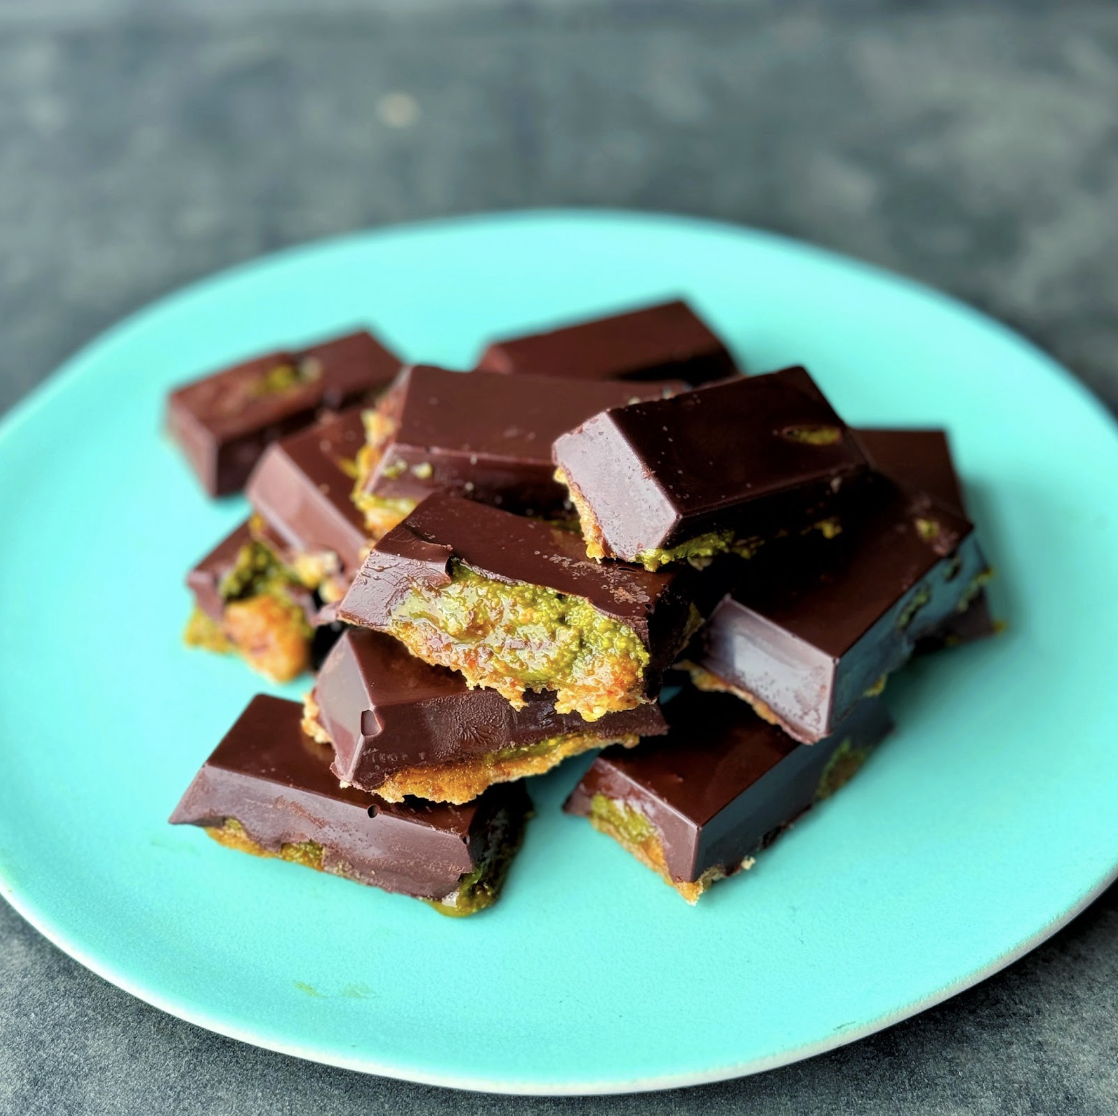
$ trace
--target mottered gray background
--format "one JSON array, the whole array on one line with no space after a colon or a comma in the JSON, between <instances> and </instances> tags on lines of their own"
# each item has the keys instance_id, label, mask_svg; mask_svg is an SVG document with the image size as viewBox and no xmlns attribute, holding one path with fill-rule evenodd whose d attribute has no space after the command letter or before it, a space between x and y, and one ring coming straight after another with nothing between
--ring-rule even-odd
<instances>
[{"instance_id":1,"label":"mottered gray background","mask_svg":"<svg viewBox=\"0 0 1118 1116\"><path fill-rule=\"evenodd\" d=\"M28 392L66 356L122 316L177 286L258 254L315 237L424 217L522 206L599 205L682 212L759 225L833 247L937 285L1006 321L1052 352L1116 410L1118 402L1118 5L1034 0L830 0L147 0L0 0L0 413ZM316 1066L225 1040L158 1012L85 972L0 904L0 1114L203 1114L483 1112L754 1113L1113 1114L1118 1108L1118 892L1113 888L1051 941L979 987L888 1031L814 1060L742 1081L640 1097L569 1099L494 1098L422 1087Z\"/></svg>"}]
</instances>

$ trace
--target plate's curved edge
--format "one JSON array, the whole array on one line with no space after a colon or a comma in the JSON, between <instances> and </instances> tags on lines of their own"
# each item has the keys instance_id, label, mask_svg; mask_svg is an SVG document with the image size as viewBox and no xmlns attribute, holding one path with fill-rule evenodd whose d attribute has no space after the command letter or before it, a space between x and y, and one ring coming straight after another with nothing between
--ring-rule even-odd
<instances>
[{"instance_id":1,"label":"plate's curved edge","mask_svg":"<svg viewBox=\"0 0 1118 1116\"><path fill-rule=\"evenodd\" d=\"M0 440L22 425L43 407L102 350L115 344L118 336L143 326L149 319L195 297L212 284L235 280L240 274L264 267L283 266L299 259L331 251L348 242L413 235L419 231L437 234L449 228L489 223L515 224L536 221L575 221L598 220L635 224L671 225L715 235L766 242L862 272L908 289L997 332L1041 361L1101 416L1118 430L1118 419L1100 397L1030 338L965 301L903 273L843 252L765 229L696 215L624 209L539 207L507 211L477 211L351 231L295 244L245 260L193 281L146 304L99 333L69 356L39 385L0 418Z\"/></svg>"},{"instance_id":2,"label":"plate's curved edge","mask_svg":"<svg viewBox=\"0 0 1118 1116\"><path fill-rule=\"evenodd\" d=\"M18 901L14 883L6 877L0 864L0 894L17 913L51 943L94 974L156 1009L222 1036L282 1054L342 1069L420 1084L472 1092L530 1096L579 1096L635 1094L710 1084L746 1077L812 1058L861 1039L913 1017L973 987L1011 965L1063 929L1118 880L1118 865L1060 916L983 967L917 1001L859 1027L843 1030L828 1038L781 1053L696 1074L669 1075L624 1081L575 1082L561 1085L465 1078L429 1073L358 1058L339 1058L329 1051L309 1049L252 1034L150 992L71 943L30 905Z\"/></svg>"}]
</instances>

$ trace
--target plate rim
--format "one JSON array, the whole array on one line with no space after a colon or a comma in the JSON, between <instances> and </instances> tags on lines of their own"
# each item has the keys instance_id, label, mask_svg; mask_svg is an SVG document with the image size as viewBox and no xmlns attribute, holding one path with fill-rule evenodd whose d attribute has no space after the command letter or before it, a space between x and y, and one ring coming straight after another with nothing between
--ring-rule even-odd
<instances>
[{"instance_id":1,"label":"plate rim","mask_svg":"<svg viewBox=\"0 0 1118 1116\"><path fill-rule=\"evenodd\" d=\"M666 227L750 240L851 269L910 291L1003 336L1049 369L1118 436L1118 420L1095 392L1028 337L954 296L906 275L837 250L764 229L723 220L655 211L588 207L542 207L511 210L479 211L356 230L306 241L247 259L193 280L140 306L83 344L0 418L0 443L31 420L118 339L214 285L262 267L298 266L298 261L354 243L489 224L509 225L536 221L603 222ZM154 991L74 941L33 902L26 899L0 859L0 895L27 922L56 947L101 978L159 1010L207 1030L261 1048L339 1068L421 1084L474 1092L534 1096L623 1095L708 1084L749 1076L813 1057L881 1031L950 999L1009 966L1067 926L1118 879L1118 863L1064 911L1035 932L975 970L872 1021L775 1054L696 1073L678 1073L615 1081L537 1082L434 1073L404 1065L387 1065L359 1054L341 1055L303 1043L282 1041L230 1023Z\"/></svg>"}]
</instances>

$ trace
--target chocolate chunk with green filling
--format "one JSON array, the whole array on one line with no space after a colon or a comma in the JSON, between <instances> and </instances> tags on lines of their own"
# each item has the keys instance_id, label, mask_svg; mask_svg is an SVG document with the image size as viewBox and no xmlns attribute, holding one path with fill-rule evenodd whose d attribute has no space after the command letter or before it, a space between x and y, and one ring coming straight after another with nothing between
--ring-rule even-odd
<instances>
[{"instance_id":1,"label":"chocolate chunk with green filling","mask_svg":"<svg viewBox=\"0 0 1118 1116\"><path fill-rule=\"evenodd\" d=\"M891 731L892 723L880 700L865 699L832 736L812 746L797 744L777 727L763 721L747 706L730 696L688 690L665 705L670 732L628 751L611 747L600 754L566 802L565 811L588 818L595 827L613 838L693 903L715 881L752 866L754 856L810 807L833 794L855 774L874 747Z\"/></svg>"},{"instance_id":2,"label":"chocolate chunk with green filling","mask_svg":"<svg viewBox=\"0 0 1118 1116\"><path fill-rule=\"evenodd\" d=\"M236 528L190 571L187 582L195 597L195 608L183 636L187 645L217 652L237 652L254 668L277 682L289 681L308 667L315 604L312 595L293 570L280 561L269 547L260 542L247 522Z\"/></svg>"},{"instance_id":3,"label":"chocolate chunk with green filling","mask_svg":"<svg viewBox=\"0 0 1118 1116\"><path fill-rule=\"evenodd\" d=\"M899 431L882 440L869 431L856 435L890 467L890 474L873 473L861 486L859 505L845 514L841 533L829 540L813 537L773 543L752 560L738 587L721 602L686 653L697 685L738 694L801 741L809 743L829 735L867 691L910 658L919 644L954 626L983 585L989 571L973 526L957 504L939 499L957 494L939 473L953 473L946 441L941 432ZM912 482L931 483L932 494L912 488Z\"/></svg>"},{"instance_id":4,"label":"chocolate chunk with green filling","mask_svg":"<svg viewBox=\"0 0 1118 1116\"><path fill-rule=\"evenodd\" d=\"M841 497L866 471L865 458L850 432L804 369L796 367L765 375L719 382L666 400L642 402L605 411L554 442L557 477L567 485L580 517L589 555L640 562L653 569L670 562L744 548L751 551L762 541L802 529L832 516L842 508Z\"/></svg>"},{"instance_id":5,"label":"chocolate chunk with green filling","mask_svg":"<svg viewBox=\"0 0 1118 1116\"><path fill-rule=\"evenodd\" d=\"M400 368L400 360L365 330L327 340L300 351L276 351L255 358L189 383L172 392L168 401L168 426L208 493L217 496L239 491L269 443L306 427L326 413L361 403L371 404Z\"/></svg>"},{"instance_id":6,"label":"chocolate chunk with green filling","mask_svg":"<svg viewBox=\"0 0 1118 1116\"><path fill-rule=\"evenodd\" d=\"M171 818L171 823L200 825L222 844L258 855L278 857L373 886L427 900L445 914L468 915L495 902L532 808L522 783L494 787L473 802L458 806L408 800L394 805L353 788L341 788L330 770L330 748L307 737L300 727L302 712L299 704L259 694L253 700L197 774Z\"/></svg>"},{"instance_id":7,"label":"chocolate chunk with green filling","mask_svg":"<svg viewBox=\"0 0 1118 1116\"><path fill-rule=\"evenodd\" d=\"M449 491L519 514L545 519L571 516L566 490L554 479L550 448L557 437L604 409L646 399L665 398L688 387L680 381L661 383L602 382L527 376L511 377L490 372L461 373L419 364L404 370L377 406L377 418L369 423L369 449L362 457L355 501L368 515L369 530L390 529L432 491Z\"/></svg>"},{"instance_id":8,"label":"chocolate chunk with green filling","mask_svg":"<svg viewBox=\"0 0 1118 1116\"><path fill-rule=\"evenodd\" d=\"M522 709L530 692L554 691L557 713L577 712L588 721L655 699L662 675L695 628L700 593L713 604L719 574L708 572L700 587L691 567L659 573L615 563L602 565L587 559L576 535L445 493L433 494L374 547L337 610L341 620L390 633L424 661L459 671L469 685L491 688Z\"/></svg>"},{"instance_id":9,"label":"chocolate chunk with green filling","mask_svg":"<svg viewBox=\"0 0 1118 1116\"><path fill-rule=\"evenodd\" d=\"M471 689L459 673L420 661L388 634L353 627L344 633L323 663L307 706L306 728L335 748L332 769L341 781L397 802L407 794L440 801L467 802L493 783L545 772L564 758L612 742L635 744L640 737L662 734L667 728L658 705L644 703L631 710L608 713L590 725L577 713L559 714L551 693L529 693L519 710L491 689Z\"/></svg>"}]
</instances>

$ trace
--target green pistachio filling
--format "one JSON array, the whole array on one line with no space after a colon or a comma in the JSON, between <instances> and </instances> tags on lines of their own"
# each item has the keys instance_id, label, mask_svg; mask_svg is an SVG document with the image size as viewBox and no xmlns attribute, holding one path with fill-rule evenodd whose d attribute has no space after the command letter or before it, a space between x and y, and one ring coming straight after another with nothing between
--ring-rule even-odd
<instances>
[{"instance_id":1,"label":"green pistachio filling","mask_svg":"<svg viewBox=\"0 0 1118 1116\"><path fill-rule=\"evenodd\" d=\"M831 796L849 781L860 769L869 755L871 749L855 747L851 739L847 738L842 741L829 760L820 777L815 794L815 801L819 802Z\"/></svg>"},{"instance_id":2,"label":"green pistachio filling","mask_svg":"<svg viewBox=\"0 0 1118 1116\"><path fill-rule=\"evenodd\" d=\"M250 837L241 822L237 818L230 817L219 827L210 828L206 831L218 842L241 851L267 858L278 858L320 871L324 871L324 847L314 841L308 840L303 842L282 844L278 852L261 845Z\"/></svg>"},{"instance_id":3,"label":"green pistachio filling","mask_svg":"<svg viewBox=\"0 0 1118 1116\"><path fill-rule=\"evenodd\" d=\"M321 374L321 367L317 361L306 360L290 364L286 363L273 366L261 375L252 386L252 394L259 396L278 394L318 379Z\"/></svg>"},{"instance_id":4,"label":"green pistachio filling","mask_svg":"<svg viewBox=\"0 0 1118 1116\"><path fill-rule=\"evenodd\" d=\"M824 446L837 444L842 438L842 431L834 425L819 424L794 426L786 428L782 431L782 436L789 440L804 444L816 446Z\"/></svg>"},{"instance_id":5,"label":"green pistachio filling","mask_svg":"<svg viewBox=\"0 0 1118 1116\"><path fill-rule=\"evenodd\" d=\"M993 568L987 568L973 578L962 595L956 608L957 612L964 612L994 576Z\"/></svg>"},{"instance_id":6,"label":"green pistachio filling","mask_svg":"<svg viewBox=\"0 0 1118 1116\"><path fill-rule=\"evenodd\" d=\"M224 654L232 652L235 648L224 633L221 623L210 616L199 608L195 606L182 637L187 646L204 649L215 653Z\"/></svg>"},{"instance_id":7,"label":"green pistachio filling","mask_svg":"<svg viewBox=\"0 0 1118 1116\"><path fill-rule=\"evenodd\" d=\"M474 869L460 878L457 890L440 900L423 900L440 913L450 917L466 917L493 904L497 900L509 868L522 842L524 830L522 817L513 818L507 811L501 811L492 821L483 855Z\"/></svg>"},{"instance_id":8,"label":"green pistachio filling","mask_svg":"<svg viewBox=\"0 0 1118 1116\"><path fill-rule=\"evenodd\" d=\"M390 498L378 496L356 489L352 500L365 517L367 530L373 538L378 539L400 523L415 509L418 500L410 498Z\"/></svg>"},{"instance_id":9,"label":"green pistachio filling","mask_svg":"<svg viewBox=\"0 0 1118 1116\"><path fill-rule=\"evenodd\" d=\"M728 552L733 549L734 539L734 531L725 530L705 533L676 546L668 548L652 548L638 553L635 557L636 562L644 565L646 569L654 571L665 565L679 560L708 559L720 553Z\"/></svg>"},{"instance_id":10,"label":"green pistachio filling","mask_svg":"<svg viewBox=\"0 0 1118 1116\"><path fill-rule=\"evenodd\" d=\"M621 802L611 799L603 794L594 794L591 799L589 816L592 824L608 833L627 846L638 847L651 839L659 840L659 833L645 815Z\"/></svg>"},{"instance_id":11,"label":"green pistachio filling","mask_svg":"<svg viewBox=\"0 0 1118 1116\"><path fill-rule=\"evenodd\" d=\"M439 587L421 585L410 588L396 608L390 632L420 658L461 672L471 686L494 688L517 708L524 707L524 691L555 690L558 713L578 711L586 721L596 720L607 712L633 708L642 701L644 671L651 657L634 630L602 614L586 601L536 584L496 582L454 561L449 584Z\"/></svg>"},{"instance_id":12,"label":"green pistachio filling","mask_svg":"<svg viewBox=\"0 0 1118 1116\"><path fill-rule=\"evenodd\" d=\"M241 600L262 595L280 595L287 598L292 587L302 588L303 584L293 570L281 562L270 548L259 542L253 541L241 546L232 568L223 576L218 585L218 592L225 601Z\"/></svg>"},{"instance_id":13,"label":"green pistachio filling","mask_svg":"<svg viewBox=\"0 0 1118 1116\"><path fill-rule=\"evenodd\" d=\"M752 558L764 543L760 538L738 539L732 530L705 533L672 548L653 548L637 553L635 561L644 565L646 569L653 571L673 562L685 560L700 568L720 553L733 553L743 558Z\"/></svg>"}]
</instances>

